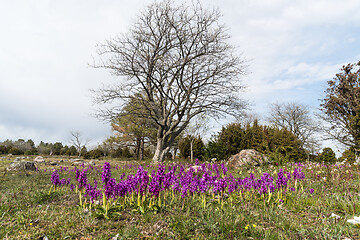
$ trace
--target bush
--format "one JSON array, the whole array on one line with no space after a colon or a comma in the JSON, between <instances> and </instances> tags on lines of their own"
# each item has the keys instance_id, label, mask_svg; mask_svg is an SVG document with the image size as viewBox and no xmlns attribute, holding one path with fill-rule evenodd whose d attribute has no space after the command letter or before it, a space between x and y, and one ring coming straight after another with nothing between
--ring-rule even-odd
<instances>
[{"instance_id":1,"label":"bush","mask_svg":"<svg viewBox=\"0 0 360 240\"><path fill-rule=\"evenodd\" d=\"M37 154L37 150L35 149L31 149L33 150L26 150L24 153L24 155L36 155Z\"/></svg>"},{"instance_id":2,"label":"bush","mask_svg":"<svg viewBox=\"0 0 360 240\"><path fill-rule=\"evenodd\" d=\"M96 159L101 158L104 154L102 150L98 149L94 149L94 150L89 151L85 153L83 157L86 159Z\"/></svg>"},{"instance_id":3,"label":"bush","mask_svg":"<svg viewBox=\"0 0 360 240\"><path fill-rule=\"evenodd\" d=\"M351 148L346 150L342 153L342 154L341 158L338 160L342 161L347 160L345 161L351 162L355 162L356 158L355 151Z\"/></svg>"},{"instance_id":4,"label":"bush","mask_svg":"<svg viewBox=\"0 0 360 240\"><path fill-rule=\"evenodd\" d=\"M285 129L281 129L259 125L256 120L252 125L249 124L243 129L239 123L230 124L222 128L221 132L211 140L209 142L206 148L206 154L207 158L216 158L220 160L224 160L232 155L236 154L245 149L254 149L261 153L269 155L271 160L278 162L300 161L306 157L305 151L302 147L301 143L297 137L289 131Z\"/></svg>"},{"instance_id":5,"label":"bush","mask_svg":"<svg viewBox=\"0 0 360 240\"><path fill-rule=\"evenodd\" d=\"M5 147L7 146L1 145L0 148L0 154L8 154L9 150L9 148Z\"/></svg>"},{"instance_id":6,"label":"bush","mask_svg":"<svg viewBox=\"0 0 360 240\"><path fill-rule=\"evenodd\" d=\"M128 147L126 147L122 149L122 153L121 156L127 158L128 158L132 157L132 153L131 155L130 150Z\"/></svg>"},{"instance_id":7,"label":"bush","mask_svg":"<svg viewBox=\"0 0 360 240\"><path fill-rule=\"evenodd\" d=\"M336 162L337 158L336 160L336 156L335 154L331 148L324 148L322 152L319 157L319 160L322 162L328 163L332 163Z\"/></svg>"},{"instance_id":8,"label":"bush","mask_svg":"<svg viewBox=\"0 0 360 240\"><path fill-rule=\"evenodd\" d=\"M11 147L8 152L9 154L16 155L22 155L25 153L19 149L15 147Z\"/></svg>"}]
</instances>

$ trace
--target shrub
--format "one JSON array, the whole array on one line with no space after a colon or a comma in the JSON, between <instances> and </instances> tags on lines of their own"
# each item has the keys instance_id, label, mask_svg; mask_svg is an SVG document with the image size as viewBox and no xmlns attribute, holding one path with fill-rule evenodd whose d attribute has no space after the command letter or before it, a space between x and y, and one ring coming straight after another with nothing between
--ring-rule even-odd
<instances>
[{"instance_id":1,"label":"shrub","mask_svg":"<svg viewBox=\"0 0 360 240\"><path fill-rule=\"evenodd\" d=\"M25 153L19 149L15 147L11 147L8 152L9 154L16 155L21 155Z\"/></svg>"},{"instance_id":2,"label":"shrub","mask_svg":"<svg viewBox=\"0 0 360 240\"><path fill-rule=\"evenodd\" d=\"M327 147L326 149L325 147L320 155L319 160L322 162L328 163L332 163L336 162L337 158L336 160L336 156L335 154L331 148Z\"/></svg>"},{"instance_id":3,"label":"shrub","mask_svg":"<svg viewBox=\"0 0 360 240\"><path fill-rule=\"evenodd\" d=\"M102 150L98 149L94 149L94 150L89 151L85 153L83 157L86 159L96 159L101 158L104 154Z\"/></svg>"},{"instance_id":4,"label":"shrub","mask_svg":"<svg viewBox=\"0 0 360 240\"><path fill-rule=\"evenodd\" d=\"M7 146L1 145L0 146L0 154L7 154L9 152L9 148L5 147Z\"/></svg>"}]
</instances>

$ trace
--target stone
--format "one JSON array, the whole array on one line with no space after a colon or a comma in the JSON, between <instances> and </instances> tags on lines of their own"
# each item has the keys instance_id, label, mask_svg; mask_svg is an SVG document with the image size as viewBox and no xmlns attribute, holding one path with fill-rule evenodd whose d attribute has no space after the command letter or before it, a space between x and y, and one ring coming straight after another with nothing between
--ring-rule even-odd
<instances>
[{"instance_id":1,"label":"stone","mask_svg":"<svg viewBox=\"0 0 360 240\"><path fill-rule=\"evenodd\" d=\"M268 160L266 156L257 151L253 149L246 149L241 151L240 152L240 153L234 155L229 158L228 162L228 166L233 168L250 167L258 166L268 162Z\"/></svg>"},{"instance_id":2,"label":"stone","mask_svg":"<svg viewBox=\"0 0 360 240\"><path fill-rule=\"evenodd\" d=\"M83 161L76 161L72 163L72 166L75 166L80 165L84 163Z\"/></svg>"},{"instance_id":3,"label":"stone","mask_svg":"<svg viewBox=\"0 0 360 240\"><path fill-rule=\"evenodd\" d=\"M45 161L45 160L42 156L38 156L32 161L39 163L44 163Z\"/></svg>"},{"instance_id":4,"label":"stone","mask_svg":"<svg viewBox=\"0 0 360 240\"><path fill-rule=\"evenodd\" d=\"M36 171L37 168L34 162L24 161L15 161L12 163L10 163L9 168L8 166L7 171L16 171L23 170Z\"/></svg>"},{"instance_id":5,"label":"stone","mask_svg":"<svg viewBox=\"0 0 360 240\"><path fill-rule=\"evenodd\" d=\"M192 166L186 169L185 171L187 172L191 169L193 169L194 173L197 173L201 171L201 166L197 165L193 165L195 166Z\"/></svg>"}]
</instances>

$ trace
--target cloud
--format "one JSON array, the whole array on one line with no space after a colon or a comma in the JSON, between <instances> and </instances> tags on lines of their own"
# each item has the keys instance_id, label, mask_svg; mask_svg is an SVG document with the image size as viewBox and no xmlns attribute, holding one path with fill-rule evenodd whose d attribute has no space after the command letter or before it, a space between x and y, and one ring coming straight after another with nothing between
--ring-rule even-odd
<instances>
[{"instance_id":1,"label":"cloud","mask_svg":"<svg viewBox=\"0 0 360 240\"><path fill-rule=\"evenodd\" d=\"M106 70L94 69L88 66L96 55L96 44L127 31L128 27L152 0L135 0L125 3L114 0L100 2L92 0L69 1L23 1L9 1L3 4L0 10L1 33L0 46L0 141L6 138L34 138L46 140L67 141L69 131L79 130L84 133L84 137L100 139L110 134L110 127L89 116L93 111L91 95L88 90L97 88L115 80ZM298 1L276 0L257 1L245 0L212 1L202 0L205 7L218 6L223 15L222 21L226 24L232 37L230 40L248 60L250 74L244 76L243 81L248 87L248 91L243 96L253 102L253 110L260 113L266 112L267 103L278 101L293 100L305 101L308 105L316 107L328 80L332 78L342 65L360 59L360 14L360 2L356 0L322 0L314 1L306 0Z\"/></svg>"}]
</instances>

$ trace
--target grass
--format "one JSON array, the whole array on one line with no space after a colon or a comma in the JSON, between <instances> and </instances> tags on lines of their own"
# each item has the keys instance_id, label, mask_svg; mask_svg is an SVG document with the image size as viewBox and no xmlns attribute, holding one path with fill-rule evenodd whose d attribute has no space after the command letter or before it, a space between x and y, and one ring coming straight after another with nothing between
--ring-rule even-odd
<instances>
[{"instance_id":1,"label":"grass","mask_svg":"<svg viewBox=\"0 0 360 240\"><path fill-rule=\"evenodd\" d=\"M296 192L287 192L284 203L272 201L268 204L260 197L255 197L250 194L225 201L222 207L217 200L208 195L206 208L202 207L200 198L189 196L184 202L180 199L165 202L165 206L146 210L142 212L137 209L134 204L126 204L113 209L109 214L109 219L101 218L99 211L80 208L78 194L65 187L49 193L51 170L60 166L39 165L40 171L34 172L4 172L10 161L0 160L0 229L0 239L38 239L46 236L50 239L110 239L118 234L118 239L342 239L346 238L355 239L360 239L360 229L346 222L350 218L360 215L360 167L356 165L345 165L341 167L333 165L308 164L302 168L306 178L302 183L303 191L300 186ZM235 177L247 177L251 171L258 177L265 172L273 173L278 171L280 167L290 170L295 166L273 166L269 165L248 170L230 170ZM119 178L123 172L134 174L137 169L128 164L137 165L138 162L111 160L111 166L119 165L119 170L113 171L113 177ZM89 179L101 179L101 173L95 172L89 173ZM64 172L61 177L73 177L73 173ZM332 213L339 215L340 219L330 218ZM71 167L69 162L62 162L62 166ZM147 166L150 162L141 162L143 166ZM314 188L314 194L309 193L310 188ZM102 166L103 160L96 164Z\"/></svg>"}]
</instances>

